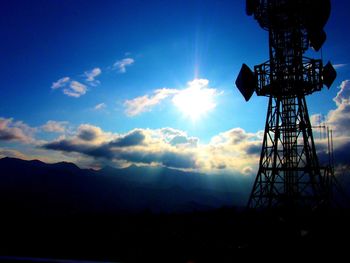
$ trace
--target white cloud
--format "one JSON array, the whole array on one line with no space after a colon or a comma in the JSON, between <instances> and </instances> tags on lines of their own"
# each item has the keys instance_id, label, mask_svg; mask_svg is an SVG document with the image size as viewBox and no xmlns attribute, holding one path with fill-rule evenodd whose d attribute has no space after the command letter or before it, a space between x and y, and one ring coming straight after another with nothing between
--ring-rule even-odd
<instances>
[{"instance_id":1,"label":"white cloud","mask_svg":"<svg viewBox=\"0 0 350 263\"><path fill-rule=\"evenodd\" d=\"M63 93L68 96L77 98L85 94L87 90L87 86L79 82L74 80L70 81L71 79L68 77L64 77L53 83L51 88L54 89L64 88L63 89ZM68 85L69 82L69 87Z\"/></svg>"},{"instance_id":2,"label":"white cloud","mask_svg":"<svg viewBox=\"0 0 350 263\"><path fill-rule=\"evenodd\" d=\"M60 79L55 82L54 81L51 87L52 89L56 89L66 86L67 84L70 80L70 78L68 77L64 77Z\"/></svg>"},{"instance_id":3,"label":"white cloud","mask_svg":"<svg viewBox=\"0 0 350 263\"><path fill-rule=\"evenodd\" d=\"M129 116L135 116L139 114L144 112L149 111L155 106L168 97L172 97L173 104L186 114L195 117L198 115L205 113L217 107L214 101L214 97L219 94L216 89L212 88L208 88L209 80L205 79L195 79L192 81L188 81L186 89L176 89L164 88L155 90L151 96L147 94L130 100L126 100L124 103L125 109L126 107L125 113Z\"/></svg>"},{"instance_id":4,"label":"white cloud","mask_svg":"<svg viewBox=\"0 0 350 263\"><path fill-rule=\"evenodd\" d=\"M350 95L350 80L344 80L341 84L339 88L340 89L337 94L335 98L333 99L338 107L339 106L342 104L347 104L349 103Z\"/></svg>"},{"instance_id":5,"label":"white cloud","mask_svg":"<svg viewBox=\"0 0 350 263\"><path fill-rule=\"evenodd\" d=\"M197 147L199 142L199 138L195 137L192 137L188 136L186 132L168 127L159 130L160 136L161 139L165 142L170 144L171 145L181 147Z\"/></svg>"},{"instance_id":6,"label":"white cloud","mask_svg":"<svg viewBox=\"0 0 350 263\"><path fill-rule=\"evenodd\" d=\"M328 127L332 130L333 143L334 147L334 154L336 162L336 167L349 167L350 163L349 155L350 137L350 80L344 80L339 87L339 90L333 100L335 103L335 109L330 110L326 115L322 115L318 114L311 116L311 120L320 119L322 124ZM326 137L325 130L321 130L319 138L315 135L316 147L319 153L319 159L324 162L328 160L327 145L328 143Z\"/></svg>"},{"instance_id":7,"label":"white cloud","mask_svg":"<svg viewBox=\"0 0 350 263\"><path fill-rule=\"evenodd\" d=\"M78 98L86 93L87 89L86 85L83 84L77 81L71 81L69 88L65 88L62 92L68 96Z\"/></svg>"},{"instance_id":8,"label":"white cloud","mask_svg":"<svg viewBox=\"0 0 350 263\"><path fill-rule=\"evenodd\" d=\"M64 133L66 130L68 123L67 121L57 121L49 120L41 127L42 129L43 130L47 132Z\"/></svg>"},{"instance_id":9,"label":"white cloud","mask_svg":"<svg viewBox=\"0 0 350 263\"><path fill-rule=\"evenodd\" d=\"M87 71L84 73L86 77L86 81L91 82L96 82L95 78L101 74L102 72L100 68L97 67L89 71Z\"/></svg>"},{"instance_id":10,"label":"white cloud","mask_svg":"<svg viewBox=\"0 0 350 263\"><path fill-rule=\"evenodd\" d=\"M106 108L108 106L104 103L100 103L94 106L94 110L102 110Z\"/></svg>"},{"instance_id":11,"label":"white cloud","mask_svg":"<svg viewBox=\"0 0 350 263\"><path fill-rule=\"evenodd\" d=\"M329 111L328 115L325 117L326 121L336 133L339 136L350 136L349 132L350 128L350 80L346 80L341 83L339 89L340 89L335 98L333 99L336 104L337 108L333 110Z\"/></svg>"},{"instance_id":12,"label":"white cloud","mask_svg":"<svg viewBox=\"0 0 350 263\"><path fill-rule=\"evenodd\" d=\"M34 134L36 131L36 129L29 126L21 121L15 121L14 122L12 118L1 118L0 116L0 141L17 141L25 143L30 143L34 142L34 137L33 139Z\"/></svg>"},{"instance_id":13,"label":"white cloud","mask_svg":"<svg viewBox=\"0 0 350 263\"><path fill-rule=\"evenodd\" d=\"M312 126L320 126L324 121L324 116L321 114L314 114L310 116L310 121Z\"/></svg>"},{"instance_id":14,"label":"white cloud","mask_svg":"<svg viewBox=\"0 0 350 263\"><path fill-rule=\"evenodd\" d=\"M56 89L63 88L63 93L68 96L78 98L83 95L87 92L87 86L75 80L73 80L69 77L65 77L60 79L53 83L51 87L52 89ZM84 76L86 77L86 80L90 86L96 86L100 83L98 80L94 79L102 73L102 72L100 68L97 67L89 71L84 72Z\"/></svg>"},{"instance_id":15,"label":"white cloud","mask_svg":"<svg viewBox=\"0 0 350 263\"><path fill-rule=\"evenodd\" d=\"M117 61L114 63L113 68L117 68L120 73L125 73L126 71L126 67L129 66L130 66L135 62L133 58L124 58L124 59Z\"/></svg>"},{"instance_id":16,"label":"white cloud","mask_svg":"<svg viewBox=\"0 0 350 263\"><path fill-rule=\"evenodd\" d=\"M85 142L83 143L96 144L102 144L110 141L116 138L116 135L112 135L114 134L108 132L104 132L100 127L88 124L81 124L78 128L76 132L76 136L75 139L78 143Z\"/></svg>"},{"instance_id":17,"label":"white cloud","mask_svg":"<svg viewBox=\"0 0 350 263\"><path fill-rule=\"evenodd\" d=\"M158 89L154 91L153 96L146 95L132 99L133 100L127 100L123 103L126 108L125 113L129 116L135 116L143 112L149 111L151 108L158 104L169 96L177 93L179 91L175 89L161 88L163 89Z\"/></svg>"}]
</instances>

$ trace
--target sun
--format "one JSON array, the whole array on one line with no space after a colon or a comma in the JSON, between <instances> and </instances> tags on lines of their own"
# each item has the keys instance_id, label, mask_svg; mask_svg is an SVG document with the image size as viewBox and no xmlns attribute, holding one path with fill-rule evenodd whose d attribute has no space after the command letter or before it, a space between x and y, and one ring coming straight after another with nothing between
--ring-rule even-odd
<instances>
[{"instance_id":1,"label":"sun","mask_svg":"<svg viewBox=\"0 0 350 263\"><path fill-rule=\"evenodd\" d=\"M216 104L215 105L214 99L216 94L216 90L212 88L208 88L209 81L205 79L195 79L195 80L188 82L188 88L182 90L177 93L173 98L173 102L176 107L187 117L191 118L193 120L197 120L206 113L211 110L215 108Z\"/></svg>"}]
</instances>

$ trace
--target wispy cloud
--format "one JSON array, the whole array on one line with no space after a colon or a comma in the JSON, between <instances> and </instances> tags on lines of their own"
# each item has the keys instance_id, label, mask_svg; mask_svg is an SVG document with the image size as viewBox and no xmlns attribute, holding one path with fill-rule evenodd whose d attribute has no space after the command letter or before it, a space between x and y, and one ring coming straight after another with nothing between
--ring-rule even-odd
<instances>
[{"instance_id":1,"label":"wispy cloud","mask_svg":"<svg viewBox=\"0 0 350 263\"><path fill-rule=\"evenodd\" d=\"M133 58L124 58L124 59L117 61L113 64L113 68L118 69L119 72L121 73L125 73L126 71L126 67L130 66L135 62Z\"/></svg>"},{"instance_id":2,"label":"wispy cloud","mask_svg":"<svg viewBox=\"0 0 350 263\"><path fill-rule=\"evenodd\" d=\"M54 81L51 87L52 89L56 89L66 86L69 81L70 81L70 77L65 77L61 78L55 82Z\"/></svg>"},{"instance_id":3,"label":"wispy cloud","mask_svg":"<svg viewBox=\"0 0 350 263\"><path fill-rule=\"evenodd\" d=\"M87 89L87 86L77 81L71 81L69 87L64 89L63 92L65 94L68 96L78 98L86 93Z\"/></svg>"},{"instance_id":4,"label":"wispy cloud","mask_svg":"<svg viewBox=\"0 0 350 263\"><path fill-rule=\"evenodd\" d=\"M336 64L332 66L336 69L339 69L347 66L347 64Z\"/></svg>"},{"instance_id":5,"label":"wispy cloud","mask_svg":"<svg viewBox=\"0 0 350 263\"><path fill-rule=\"evenodd\" d=\"M129 100L124 101L124 106L126 107L125 112L129 117L135 116L143 112L151 110L152 107L158 104L163 100L167 98L170 95L176 94L179 91L175 89L161 88L163 89L158 89L154 91L152 96L146 95Z\"/></svg>"},{"instance_id":6,"label":"wispy cloud","mask_svg":"<svg viewBox=\"0 0 350 263\"><path fill-rule=\"evenodd\" d=\"M46 122L47 123L41 126L42 130L46 132L63 133L65 132L69 123L66 121L56 121L50 120Z\"/></svg>"},{"instance_id":7,"label":"wispy cloud","mask_svg":"<svg viewBox=\"0 0 350 263\"><path fill-rule=\"evenodd\" d=\"M96 111L101 110L102 110L106 108L108 106L104 103L100 103L94 106L94 110L98 110Z\"/></svg>"},{"instance_id":8,"label":"wispy cloud","mask_svg":"<svg viewBox=\"0 0 350 263\"><path fill-rule=\"evenodd\" d=\"M90 71L87 71L86 70L85 75L87 78L86 80L92 82L90 81L94 81L96 77L100 75L102 72L100 68L97 67L95 68L94 69Z\"/></svg>"},{"instance_id":9,"label":"wispy cloud","mask_svg":"<svg viewBox=\"0 0 350 263\"><path fill-rule=\"evenodd\" d=\"M63 93L68 96L78 98L86 93L87 89L87 86L77 81L69 79L71 78L69 77L64 77L53 83L51 88L54 89L64 88L63 89ZM69 86L68 84L69 82Z\"/></svg>"},{"instance_id":10,"label":"wispy cloud","mask_svg":"<svg viewBox=\"0 0 350 263\"><path fill-rule=\"evenodd\" d=\"M97 80L95 78L99 76L102 72L103 71L99 68L97 67L89 71L84 72L85 77L86 75L86 80L89 84L93 86L96 86L101 83Z\"/></svg>"},{"instance_id":11,"label":"wispy cloud","mask_svg":"<svg viewBox=\"0 0 350 263\"><path fill-rule=\"evenodd\" d=\"M30 158L21 152L17 150L14 149L0 148L0 158L8 157L24 159L25 160L31 159Z\"/></svg>"},{"instance_id":12,"label":"wispy cloud","mask_svg":"<svg viewBox=\"0 0 350 263\"><path fill-rule=\"evenodd\" d=\"M66 96L78 98L83 95L86 94L87 90L87 86L78 81L74 80L69 77L63 77L52 84L51 88L55 90L61 88L62 88L63 94L68 95ZM98 77L102 72L102 70L98 67L94 68L94 69L87 71L84 72L85 80L89 85L90 86L96 86L101 83L95 78Z\"/></svg>"}]
</instances>

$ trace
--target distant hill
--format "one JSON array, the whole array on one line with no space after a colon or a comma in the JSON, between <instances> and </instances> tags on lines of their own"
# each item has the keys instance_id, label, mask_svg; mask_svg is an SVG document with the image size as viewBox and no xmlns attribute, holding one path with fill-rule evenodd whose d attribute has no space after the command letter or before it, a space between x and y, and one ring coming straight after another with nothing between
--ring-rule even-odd
<instances>
[{"instance_id":1,"label":"distant hill","mask_svg":"<svg viewBox=\"0 0 350 263\"><path fill-rule=\"evenodd\" d=\"M123 169L118 169L110 167L106 167L98 171L87 169L81 169L73 163L62 162L53 164L49 164L36 160L28 161L7 157L0 160L0 204L4 213L34 215L66 215L91 213L108 214L138 212L149 210L156 212L188 212L196 210L207 210L224 206L239 205L245 205L250 181L231 176L208 175L181 171L162 167L141 167L133 166Z\"/></svg>"}]
</instances>

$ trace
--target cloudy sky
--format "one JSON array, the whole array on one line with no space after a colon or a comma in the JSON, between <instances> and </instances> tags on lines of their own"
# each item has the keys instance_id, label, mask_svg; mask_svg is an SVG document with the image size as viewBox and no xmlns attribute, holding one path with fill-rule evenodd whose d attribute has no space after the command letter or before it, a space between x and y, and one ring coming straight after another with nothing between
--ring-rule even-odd
<instances>
[{"instance_id":1,"label":"cloudy sky","mask_svg":"<svg viewBox=\"0 0 350 263\"><path fill-rule=\"evenodd\" d=\"M1 34L0 51L1 84L0 89L0 157L8 156L30 159L36 158L47 162L68 161L74 162L81 167L100 167L108 164L117 167L132 165L160 165L174 168L215 173L223 171L249 175L256 172L267 107L267 98L255 96L247 104L233 84L243 62L252 67L268 59L267 33L261 29L253 18L245 15L245 1L232 0L222 1L179 0L175 1L120 1L68 0L33 1L3 0L0 12L0 30ZM325 89L307 98L310 114L315 123L324 122L334 130L335 152L343 163L349 160L350 132L350 54L348 46L350 39L349 21L350 3L344 0L333 0L332 13L326 26L327 40L321 52L308 52L308 56L331 61L337 69L338 77L330 90Z\"/></svg>"}]
</instances>

